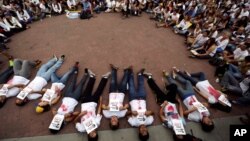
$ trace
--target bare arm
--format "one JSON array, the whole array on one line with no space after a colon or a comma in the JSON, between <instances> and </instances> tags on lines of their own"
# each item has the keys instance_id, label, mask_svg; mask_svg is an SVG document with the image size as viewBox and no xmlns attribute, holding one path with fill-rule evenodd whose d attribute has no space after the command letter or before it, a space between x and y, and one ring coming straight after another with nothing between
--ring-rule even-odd
<instances>
[{"instance_id":1,"label":"bare arm","mask_svg":"<svg viewBox=\"0 0 250 141\"><path fill-rule=\"evenodd\" d=\"M58 96L53 100L52 100L51 104L54 105L55 104L60 100L61 96L60 94L59 96Z\"/></svg>"},{"instance_id":2,"label":"bare arm","mask_svg":"<svg viewBox=\"0 0 250 141\"><path fill-rule=\"evenodd\" d=\"M193 112L197 110L197 108L196 107L192 107L194 108L184 111L184 116L187 116L188 114Z\"/></svg>"},{"instance_id":3,"label":"bare arm","mask_svg":"<svg viewBox=\"0 0 250 141\"><path fill-rule=\"evenodd\" d=\"M147 116L148 116L155 114L151 111L146 111L145 114Z\"/></svg>"},{"instance_id":4,"label":"bare arm","mask_svg":"<svg viewBox=\"0 0 250 141\"><path fill-rule=\"evenodd\" d=\"M203 94L204 93L202 93L195 87L192 88L200 95L207 100L208 100L208 96Z\"/></svg>"},{"instance_id":5,"label":"bare arm","mask_svg":"<svg viewBox=\"0 0 250 141\"><path fill-rule=\"evenodd\" d=\"M163 110L164 107L162 106L160 109L159 113L160 119L163 123L165 120L165 118Z\"/></svg>"},{"instance_id":6,"label":"bare arm","mask_svg":"<svg viewBox=\"0 0 250 141\"><path fill-rule=\"evenodd\" d=\"M119 107L119 110L125 110L129 108L129 106L130 105L126 104L123 106Z\"/></svg>"},{"instance_id":7,"label":"bare arm","mask_svg":"<svg viewBox=\"0 0 250 141\"><path fill-rule=\"evenodd\" d=\"M74 123L77 123L81 117L85 115L85 114L88 112L84 111L82 112L77 116L76 117L74 120Z\"/></svg>"},{"instance_id":8,"label":"bare arm","mask_svg":"<svg viewBox=\"0 0 250 141\"><path fill-rule=\"evenodd\" d=\"M101 114L102 102L102 96L100 96L98 109L97 112L97 114Z\"/></svg>"},{"instance_id":9,"label":"bare arm","mask_svg":"<svg viewBox=\"0 0 250 141\"><path fill-rule=\"evenodd\" d=\"M177 99L178 103L179 103L178 107L180 116L183 117L184 117L184 112L181 101L178 97Z\"/></svg>"}]
</instances>

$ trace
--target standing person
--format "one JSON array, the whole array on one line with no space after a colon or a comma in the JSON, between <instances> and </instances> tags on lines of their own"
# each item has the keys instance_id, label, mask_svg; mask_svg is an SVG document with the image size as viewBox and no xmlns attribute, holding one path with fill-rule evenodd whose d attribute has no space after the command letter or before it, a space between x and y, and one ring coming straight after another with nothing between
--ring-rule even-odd
<instances>
[{"instance_id":1,"label":"standing person","mask_svg":"<svg viewBox=\"0 0 250 141\"><path fill-rule=\"evenodd\" d=\"M110 72L107 73L103 75L98 87L94 94L92 96L92 93L95 81L95 74L91 72L89 74L89 78L88 83L85 90L83 94L81 108L81 113L76 117L74 121L76 125L75 124L76 129L80 132L87 132L89 141L97 141L98 139L98 135L96 129L99 127L102 116L101 115L101 110L102 100L101 96L106 85L110 74ZM96 114L96 109L99 102L99 104L98 109Z\"/></svg>"},{"instance_id":2,"label":"standing person","mask_svg":"<svg viewBox=\"0 0 250 141\"><path fill-rule=\"evenodd\" d=\"M128 116L128 121L130 125L134 127L138 127L139 135L138 135L140 140L145 141L149 139L149 135L147 127L148 126L152 124L154 120L152 111L148 111L146 105L146 94L144 86L144 77L142 73L144 71L140 71L138 74L138 91L136 91L134 83L134 76L132 70L133 69L130 69L129 82L129 98L131 110L131 115Z\"/></svg>"},{"instance_id":3,"label":"standing person","mask_svg":"<svg viewBox=\"0 0 250 141\"><path fill-rule=\"evenodd\" d=\"M50 108L50 107L55 104L59 101L62 95L61 93L63 89L64 89L66 84L68 80L74 72L76 73L78 69L78 66L79 62L76 62L74 66L67 72L61 77L57 76L58 75L54 72L51 76L51 79L52 85L50 89L47 89L45 93L38 104L38 106L36 108L36 112L39 113L45 112L51 109Z\"/></svg>"},{"instance_id":4,"label":"standing person","mask_svg":"<svg viewBox=\"0 0 250 141\"><path fill-rule=\"evenodd\" d=\"M11 79L5 84L3 86L0 91L1 91L0 98L0 108L5 104L8 98L16 96L20 91L20 87L21 88L28 84L30 80L29 80L31 73L32 68L36 67L37 66L42 62L38 60L33 62L31 61L25 60L15 59L13 65L13 67L9 67L9 69L1 76L0 77L2 78L8 75L13 73L14 70L14 75L12 79Z\"/></svg>"},{"instance_id":5,"label":"standing person","mask_svg":"<svg viewBox=\"0 0 250 141\"><path fill-rule=\"evenodd\" d=\"M129 75L129 68L125 69L124 71L124 75L120 84L117 87L117 72L118 68L111 64L111 70L112 68L111 75L111 82L109 92L109 103L107 106L103 104L102 106L103 112L103 114L105 117L110 119L110 121L109 125L112 130L115 130L119 128L119 118L124 118L127 112L127 108L130 106L127 104L123 105L124 97L125 97L126 89L127 84Z\"/></svg>"},{"instance_id":6,"label":"standing person","mask_svg":"<svg viewBox=\"0 0 250 141\"><path fill-rule=\"evenodd\" d=\"M85 83L88 78L89 75L88 72L90 70L86 69L85 68L85 72L80 81L78 85L76 85L78 73L78 67L76 67L76 69L74 72L73 77L70 82L70 83L67 87L66 91L64 94L61 105L60 106L56 111L56 109L52 109L52 114L54 115L54 119L57 115L60 115L64 117L63 121L61 122L64 122L61 126L56 129L52 128L50 128L50 132L55 134L56 133L57 133L63 128L64 124L73 120L79 115L79 112L75 112L74 110L82 96L83 86L84 88Z\"/></svg>"},{"instance_id":7,"label":"standing person","mask_svg":"<svg viewBox=\"0 0 250 141\"><path fill-rule=\"evenodd\" d=\"M64 60L65 56L63 55L58 59L56 56L51 59L45 64L44 63L38 71L35 78L29 83L27 87L26 87L17 95L16 104L16 105L21 106L25 105L29 100L32 100L37 99L43 95L40 94L45 92L41 90L44 88L42 87L46 86L50 79L52 74L61 66Z\"/></svg>"},{"instance_id":8,"label":"standing person","mask_svg":"<svg viewBox=\"0 0 250 141\"><path fill-rule=\"evenodd\" d=\"M192 121L199 122L200 122L203 130L207 132L209 132L213 130L214 128L214 124L211 118L210 117L210 113L207 109L206 112L199 113L198 108L196 108L192 103L199 102L196 97L191 82L187 80L183 79L184 78L179 75L175 75L177 74L173 73L173 78L169 76L170 75L166 72L163 72L165 76L169 83L177 84L176 83L175 79L182 84L183 87L179 87L177 88L178 92L179 95L187 109L188 110L184 111L184 116L187 116L188 119ZM204 102L203 105L207 106L206 102L205 104Z\"/></svg>"}]
</instances>

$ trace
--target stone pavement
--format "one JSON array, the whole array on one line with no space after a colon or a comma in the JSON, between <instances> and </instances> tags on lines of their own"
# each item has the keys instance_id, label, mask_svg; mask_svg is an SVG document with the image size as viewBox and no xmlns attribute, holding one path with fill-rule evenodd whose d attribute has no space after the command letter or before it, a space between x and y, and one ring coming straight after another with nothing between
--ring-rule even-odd
<instances>
[{"instance_id":1,"label":"stone pavement","mask_svg":"<svg viewBox=\"0 0 250 141\"><path fill-rule=\"evenodd\" d=\"M201 130L200 124L192 122L188 122L186 127L186 131L191 134L191 128L192 130L194 135L200 138L204 141L229 141L229 126L231 125L240 124L242 123L238 120L240 116L235 116L231 117L226 117L214 119L215 127L215 129L210 133L206 133ZM107 130L103 131L99 131L99 141L136 141L138 140L137 135L137 130L134 128L130 128L126 129L122 129L115 131ZM87 139L86 134L82 135L77 133L76 133L71 134L54 135L44 136L31 137L19 138L3 139L0 141L71 141L87 141ZM172 134L170 130L166 129L163 126L159 125L157 126L153 126L149 127L150 138L149 141L172 141Z\"/></svg>"}]
</instances>

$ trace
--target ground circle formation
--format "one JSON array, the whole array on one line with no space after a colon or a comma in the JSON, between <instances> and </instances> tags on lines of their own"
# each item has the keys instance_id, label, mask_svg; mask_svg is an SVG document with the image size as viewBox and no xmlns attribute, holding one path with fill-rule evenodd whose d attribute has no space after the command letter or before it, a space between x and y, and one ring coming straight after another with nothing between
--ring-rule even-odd
<instances>
[{"instance_id":1,"label":"ground circle formation","mask_svg":"<svg viewBox=\"0 0 250 141\"><path fill-rule=\"evenodd\" d=\"M59 74L66 72L76 61L80 61L80 72L78 79L82 76L85 67L89 68L97 74L97 83L103 74L110 70L109 65L111 63L121 67L117 74L120 81L123 74L122 69L130 65L134 65L134 72L145 67L147 71L152 73L156 82L163 88L162 75L162 70L170 71L173 66L192 72L204 71L209 81L218 88L218 84L216 84L213 74L215 68L209 65L206 60L197 60L188 58L188 54L184 44L184 38L173 33L171 29L157 29L154 22L149 20L149 18L145 13L140 17L131 17L127 19L122 19L120 14L111 14L103 13L89 20L72 20L68 19L63 15L50 18L31 24L31 28L12 37L12 41L8 45L10 54L17 58L32 60L41 59L44 63L54 54L58 55L65 54L66 56L65 62L62 67L58 70ZM50 135L48 127L53 116L51 112L40 114L35 113L35 107L38 101L32 101L23 107L17 107L14 103L15 98L10 98L4 107L0 109L1 116L0 117L1 124L0 129L0 138L26 137L31 136ZM159 125L160 121L158 115L159 107L156 103L153 95L146 82L147 101L148 109L155 112L155 120L153 125ZM243 114L247 111L247 107L234 106L232 112L228 114L215 110L211 109L211 113L214 118ZM69 123L59 134L77 132L73 123ZM108 121L103 116L99 130L109 130ZM108 103L108 95L109 81L103 94L104 103ZM120 121L120 128L130 128L125 118ZM60 101L54 108L60 107ZM80 103L76 109L80 112ZM32 78L33 79L37 70L35 70ZM128 102L128 97L126 96L125 102ZM198 97L201 101L205 100ZM98 86L95 83L95 88ZM50 83L47 87L49 89Z\"/></svg>"}]
</instances>

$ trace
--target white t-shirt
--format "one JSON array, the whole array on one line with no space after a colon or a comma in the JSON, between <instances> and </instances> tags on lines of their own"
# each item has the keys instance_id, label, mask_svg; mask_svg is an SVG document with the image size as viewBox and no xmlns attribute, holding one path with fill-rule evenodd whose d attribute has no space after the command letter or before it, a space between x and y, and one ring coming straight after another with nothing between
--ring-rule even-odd
<instances>
[{"instance_id":1,"label":"white t-shirt","mask_svg":"<svg viewBox=\"0 0 250 141\"><path fill-rule=\"evenodd\" d=\"M110 102L113 101L117 101L118 103L117 105L118 107L123 106L123 103L125 95L124 93L110 93L109 96L109 105L110 107ZM103 115L107 118L111 118L113 116L117 116L115 117L121 118L125 116L127 111L127 108L126 110L118 111L103 110Z\"/></svg>"},{"instance_id":2,"label":"white t-shirt","mask_svg":"<svg viewBox=\"0 0 250 141\"><path fill-rule=\"evenodd\" d=\"M152 124L154 120L153 116L148 116L144 118L146 119L142 121L140 120L135 116L130 116L132 117L129 117L128 121L131 126L137 127L141 125L150 125ZM133 100L131 101L130 102L131 110L134 111L138 111L136 112L143 111L147 111L146 106L146 101L144 100Z\"/></svg>"},{"instance_id":3,"label":"white t-shirt","mask_svg":"<svg viewBox=\"0 0 250 141\"><path fill-rule=\"evenodd\" d=\"M52 83L51 90L57 91L56 90L56 88L57 86L60 91L64 89L63 88L66 86L62 83Z\"/></svg>"},{"instance_id":4,"label":"white t-shirt","mask_svg":"<svg viewBox=\"0 0 250 141\"><path fill-rule=\"evenodd\" d=\"M248 54L248 50L243 51L239 48L235 49L233 53L234 55L234 59L238 61L244 60L247 55L248 57L249 52Z\"/></svg>"},{"instance_id":5,"label":"white t-shirt","mask_svg":"<svg viewBox=\"0 0 250 141\"><path fill-rule=\"evenodd\" d=\"M7 82L7 84L12 85L20 85L18 84L26 85L28 84L30 80L27 79L21 76L17 76L15 75L11 80ZM15 96L20 92L20 88L16 87L12 87L14 88L8 89L8 91L6 97L11 97Z\"/></svg>"},{"instance_id":6,"label":"white t-shirt","mask_svg":"<svg viewBox=\"0 0 250 141\"><path fill-rule=\"evenodd\" d=\"M57 112L59 114L64 115L68 113L72 113L73 112L75 107L78 103L78 101L73 98L69 97L65 97L62 99L62 103Z\"/></svg>"},{"instance_id":7,"label":"white t-shirt","mask_svg":"<svg viewBox=\"0 0 250 141\"><path fill-rule=\"evenodd\" d=\"M198 110L194 111L190 113L189 112L188 119L192 121L198 122L202 120L203 115L198 112ZM193 108L193 104L194 102L198 102L197 98L193 95L191 96L190 96L185 99L184 100L183 102L185 106L189 109L192 109ZM211 113L208 112L204 113L204 115L209 116L210 114Z\"/></svg>"},{"instance_id":8,"label":"white t-shirt","mask_svg":"<svg viewBox=\"0 0 250 141\"><path fill-rule=\"evenodd\" d=\"M89 118L93 118L98 127L100 124L100 123L102 116L99 114L96 115L96 111L97 103L93 102L89 102L87 103L83 103L81 106L81 111L87 111L87 115L86 113L85 115L81 117L81 122L76 123L76 126L75 126L78 131L81 132L86 132L86 130L83 124L84 121Z\"/></svg>"},{"instance_id":9,"label":"white t-shirt","mask_svg":"<svg viewBox=\"0 0 250 141\"><path fill-rule=\"evenodd\" d=\"M166 119L167 120L168 128L172 128L173 126L172 119L177 119L181 120L183 124L185 124L185 120L179 116L178 111L176 105L170 102L167 102L169 103L165 106L163 111Z\"/></svg>"},{"instance_id":10,"label":"white t-shirt","mask_svg":"<svg viewBox=\"0 0 250 141\"><path fill-rule=\"evenodd\" d=\"M198 88L201 93L207 96L208 96L208 102L212 104L216 103L217 101L218 103L218 98L219 98L221 94L210 84L208 80L203 80L205 81L201 81L196 84L196 88Z\"/></svg>"},{"instance_id":11,"label":"white t-shirt","mask_svg":"<svg viewBox=\"0 0 250 141\"><path fill-rule=\"evenodd\" d=\"M27 87L31 89L33 90L31 91L40 91L44 88L43 87L47 85L47 81L43 78L39 76L37 76L34 78L35 79L31 81ZM34 100L40 98L42 95L38 93L31 93L27 96L29 100Z\"/></svg>"}]
</instances>

